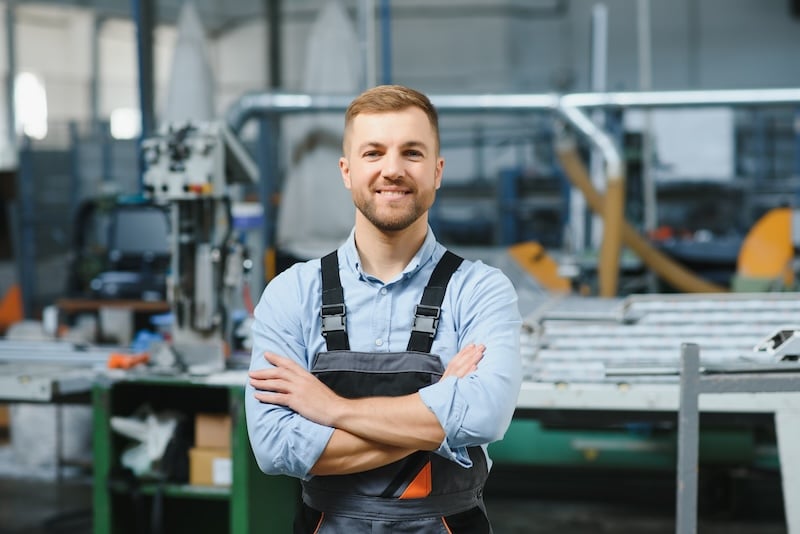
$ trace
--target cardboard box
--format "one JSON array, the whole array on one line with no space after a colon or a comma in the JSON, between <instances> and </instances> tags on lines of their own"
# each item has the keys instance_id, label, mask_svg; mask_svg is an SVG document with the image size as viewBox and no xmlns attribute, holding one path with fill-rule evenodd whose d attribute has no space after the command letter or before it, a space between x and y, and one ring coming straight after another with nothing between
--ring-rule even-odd
<instances>
[{"instance_id":1,"label":"cardboard box","mask_svg":"<svg viewBox=\"0 0 800 534\"><path fill-rule=\"evenodd\" d=\"M199 413L195 415L195 437L194 446L200 448L231 449L232 422L229 414L221 414Z\"/></svg>"},{"instance_id":2,"label":"cardboard box","mask_svg":"<svg viewBox=\"0 0 800 534\"><path fill-rule=\"evenodd\" d=\"M195 485L214 486L212 485L230 486L232 482L232 465L230 449L210 448L201 448L195 447L189 450L190 470L189 483Z\"/></svg>"}]
</instances>

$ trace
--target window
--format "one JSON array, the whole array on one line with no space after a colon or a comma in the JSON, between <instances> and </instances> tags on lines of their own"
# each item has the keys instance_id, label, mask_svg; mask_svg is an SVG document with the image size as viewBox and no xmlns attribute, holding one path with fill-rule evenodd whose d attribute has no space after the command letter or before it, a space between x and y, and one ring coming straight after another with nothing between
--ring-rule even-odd
<instances>
[{"instance_id":1,"label":"window","mask_svg":"<svg viewBox=\"0 0 800 534\"><path fill-rule=\"evenodd\" d=\"M112 111L110 117L110 129L112 137L116 139L133 139L139 136L141 131L141 114L140 110L133 108L117 108Z\"/></svg>"},{"instance_id":2,"label":"window","mask_svg":"<svg viewBox=\"0 0 800 534\"><path fill-rule=\"evenodd\" d=\"M23 134L38 140L45 138L48 130L47 119L48 114L46 93L44 83L35 75L29 72L21 72L16 76L14 88L16 130L18 134Z\"/></svg>"}]
</instances>

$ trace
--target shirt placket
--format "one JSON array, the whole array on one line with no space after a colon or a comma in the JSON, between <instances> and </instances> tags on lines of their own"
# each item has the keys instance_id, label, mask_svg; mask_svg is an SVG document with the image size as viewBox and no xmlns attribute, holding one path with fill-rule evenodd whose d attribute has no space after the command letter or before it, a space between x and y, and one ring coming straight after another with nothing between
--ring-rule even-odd
<instances>
[{"instance_id":1,"label":"shirt placket","mask_svg":"<svg viewBox=\"0 0 800 534\"><path fill-rule=\"evenodd\" d=\"M373 333L373 350L383 352L389 351L389 339L391 312L392 292L388 286L382 285L376 291L373 309L372 329Z\"/></svg>"}]
</instances>

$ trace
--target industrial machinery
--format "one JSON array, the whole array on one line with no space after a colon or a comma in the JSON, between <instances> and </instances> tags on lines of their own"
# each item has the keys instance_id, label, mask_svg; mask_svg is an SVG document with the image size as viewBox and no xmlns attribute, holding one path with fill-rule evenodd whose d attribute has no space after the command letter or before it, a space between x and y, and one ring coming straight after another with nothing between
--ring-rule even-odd
<instances>
[{"instance_id":1,"label":"industrial machinery","mask_svg":"<svg viewBox=\"0 0 800 534\"><path fill-rule=\"evenodd\" d=\"M243 244L236 239L233 230L232 203L241 192L238 186L256 183L257 167L239 141L223 123L208 122L165 125L158 135L143 142L142 148L145 170L143 179L145 195L155 203L167 207L170 214L171 265L167 278L167 297L173 313L172 341L169 351L175 358L173 363L191 373L202 374L224 369L226 348L231 326L230 314L244 275L252 265Z\"/></svg>"}]
</instances>

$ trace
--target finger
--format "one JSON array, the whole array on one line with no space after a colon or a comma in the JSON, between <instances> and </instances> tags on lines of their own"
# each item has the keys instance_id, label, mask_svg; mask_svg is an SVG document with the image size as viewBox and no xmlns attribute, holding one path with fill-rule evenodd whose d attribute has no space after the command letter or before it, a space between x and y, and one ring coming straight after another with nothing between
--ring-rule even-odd
<instances>
[{"instance_id":1,"label":"finger","mask_svg":"<svg viewBox=\"0 0 800 534\"><path fill-rule=\"evenodd\" d=\"M275 368L266 368L264 369L252 370L248 372L248 377L255 379L267 379L277 377L279 369Z\"/></svg>"},{"instance_id":2,"label":"finger","mask_svg":"<svg viewBox=\"0 0 800 534\"><path fill-rule=\"evenodd\" d=\"M277 368L285 369L293 372L306 371L302 367L293 360L289 358L281 356L277 354L269 352L265 352L264 357L268 362Z\"/></svg>"},{"instance_id":3,"label":"finger","mask_svg":"<svg viewBox=\"0 0 800 534\"><path fill-rule=\"evenodd\" d=\"M291 390L291 384L285 380L275 379L268 380L251 380L250 383L254 388L260 391L265 391L277 393L289 393Z\"/></svg>"},{"instance_id":4,"label":"finger","mask_svg":"<svg viewBox=\"0 0 800 534\"><path fill-rule=\"evenodd\" d=\"M257 393L253 396L258 400L263 403L285 406L289 406L289 401L288 396L282 394L274 393Z\"/></svg>"}]
</instances>

